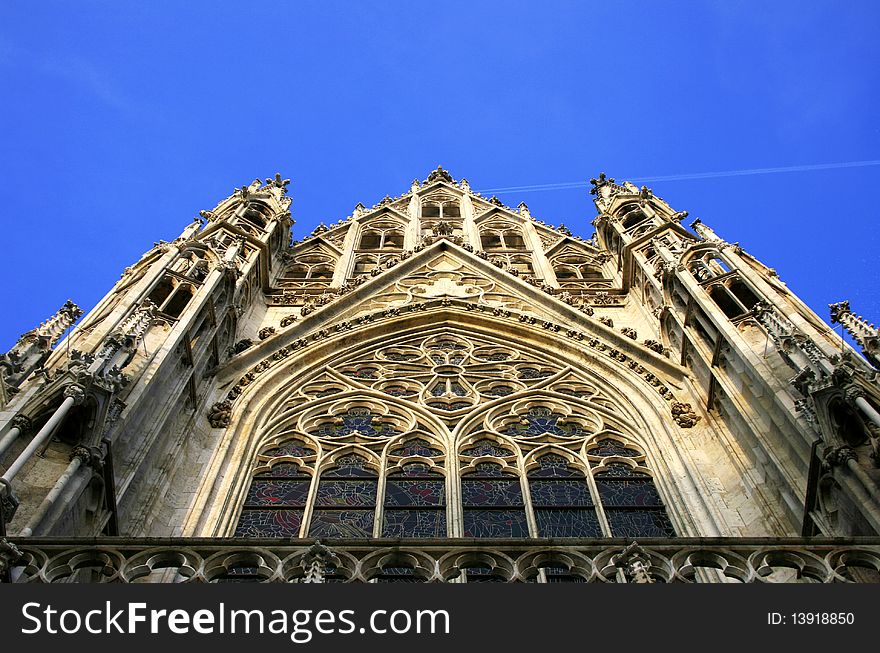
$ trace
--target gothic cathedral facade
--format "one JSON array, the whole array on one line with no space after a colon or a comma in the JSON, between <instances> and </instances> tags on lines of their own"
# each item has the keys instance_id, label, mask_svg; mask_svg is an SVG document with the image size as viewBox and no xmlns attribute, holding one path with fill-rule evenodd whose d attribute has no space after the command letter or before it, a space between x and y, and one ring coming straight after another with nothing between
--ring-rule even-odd
<instances>
[{"instance_id":1,"label":"gothic cathedral facade","mask_svg":"<svg viewBox=\"0 0 880 653\"><path fill-rule=\"evenodd\" d=\"M195 220L173 242L159 242L131 267L88 315L71 302L0 357L0 574L5 581L111 580L516 581L877 580L880 569L880 400L878 332L841 301L830 316L851 334L854 349L793 294L772 270L698 220L685 229L684 217L649 189L604 177L592 180L595 233L589 240L476 192L440 167L400 196L386 198L291 244L291 197L281 176L245 185Z\"/></svg>"}]
</instances>

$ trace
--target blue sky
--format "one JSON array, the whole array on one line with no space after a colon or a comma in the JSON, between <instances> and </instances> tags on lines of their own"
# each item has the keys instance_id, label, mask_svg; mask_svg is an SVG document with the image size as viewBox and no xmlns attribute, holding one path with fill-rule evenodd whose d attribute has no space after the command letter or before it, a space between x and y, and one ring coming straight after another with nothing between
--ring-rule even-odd
<instances>
[{"instance_id":1,"label":"blue sky","mask_svg":"<svg viewBox=\"0 0 880 653\"><path fill-rule=\"evenodd\" d=\"M879 160L880 2L462 2L130 3L128 2L6 2L0 8L0 52L3 212L5 284L0 285L0 352L70 298L88 310L109 290L122 271L159 239L172 240L194 216L245 183L281 172L292 179L294 237L350 214L354 205L401 193L440 164L478 189L584 181L603 170L618 179ZM767 263L825 319L828 303L847 297L869 319L878 320L876 199L880 166L651 182L654 192ZM538 218L588 236L595 211L585 188L500 194L509 206L525 200Z\"/></svg>"}]
</instances>

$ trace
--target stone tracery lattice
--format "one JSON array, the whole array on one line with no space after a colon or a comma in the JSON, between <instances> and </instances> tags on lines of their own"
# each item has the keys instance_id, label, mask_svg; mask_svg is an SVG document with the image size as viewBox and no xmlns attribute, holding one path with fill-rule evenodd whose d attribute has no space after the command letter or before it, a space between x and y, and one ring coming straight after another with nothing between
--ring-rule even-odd
<instances>
[{"instance_id":1,"label":"stone tracery lattice","mask_svg":"<svg viewBox=\"0 0 880 653\"><path fill-rule=\"evenodd\" d=\"M258 451L257 464L235 533L239 536L350 538L389 537L537 537L668 536L676 534L651 474L643 447L630 434L635 432L612 399L593 383L566 367L514 345L488 337L447 331L440 334L411 336L345 358L302 383L282 408L272 436Z\"/></svg>"}]
</instances>

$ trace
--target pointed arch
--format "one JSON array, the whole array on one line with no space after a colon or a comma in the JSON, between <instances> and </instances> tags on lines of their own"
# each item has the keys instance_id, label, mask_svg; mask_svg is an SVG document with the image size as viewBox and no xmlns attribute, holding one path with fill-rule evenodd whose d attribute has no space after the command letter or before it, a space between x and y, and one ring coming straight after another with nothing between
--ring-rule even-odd
<instances>
[{"instance_id":1,"label":"pointed arch","mask_svg":"<svg viewBox=\"0 0 880 653\"><path fill-rule=\"evenodd\" d=\"M241 463L256 459L259 447L283 433L305 435L319 440L323 457L344 446L367 447L378 458L376 496L383 498L375 508L373 532L378 536L386 528L381 506L390 488L389 477L405 470L390 453L390 444L420 433L428 443L444 453L419 471L443 475L447 536L463 536L461 479L477 471L477 464L499 463L490 456L478 462L461 451L483 438L502 444L514 442L513 457L501 467L517 476L529 536L539 531L531 510L525 458L548 444L580 458L579 468L591 483L585 444L589 437L601 435L632 443L645 456L665 504L677 506L672 515L677 533L693 532L690 512L705 520L704 507L693 502L699 492L680 482L690 474L679 456L660 458L658 452L678 449L671 444L675 432L653 388L630 367L600 356L572 339L542 337L541 327L524 322L507 322L503 333L496 318L453 306L439 311L411 311L385 323L362 322L354 338L350 332L319 340L306 351L286 358L250 384L236 402L234 424L214 462L218 480L202 493L205 498L194 532L216 522L213 534L228 534L234 530L233 521L254 468ZM418 360L431 352L405 344L417 340L425 344L445 333L471 342L464 354L478 357L485 371L500 363L509 365L494 383L521 383L511 394L496 396L486 393L479 402L457 412L439 410L418 401L416 396L384 391L408 380L401 374L364 379L342 373L347 366L357 361L418 367ZM560 432L518 433L508 422L514 406L546 408ZM337 430L348 408L376 409L366 429ZM452 358L458 350L451 347L433 367L457 365L468 373L466 359L455 363ZM521 379L525 363L538 370L548 365L550 374ZM535 363L499 359L511 352L533 358ZM415 358L389 356L382 351L412 354ZM345 350L338 345L342 338L354 345ZM427 374L436 375L436 370L426 366ZM335 391L319 396L322 389Z\"/></svg>"}]
</instances>

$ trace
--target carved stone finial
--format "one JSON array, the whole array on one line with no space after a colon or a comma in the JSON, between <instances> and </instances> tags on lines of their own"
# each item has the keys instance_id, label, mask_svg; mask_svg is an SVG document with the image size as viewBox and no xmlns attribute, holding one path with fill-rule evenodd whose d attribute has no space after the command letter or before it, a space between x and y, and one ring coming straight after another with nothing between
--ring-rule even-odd
<instances>
[{"instance_id":1,"label":"carved stone finial","mask_svg":"<svg viewBox=\"0 0 880 653\"><path fill-rule=\"evenodd\" d=\"M849 300L844 300L836 303L829 304L831 324L834 324L839 322L842 315L851 312Z\"/></svg>"},{"instance_id":2,"label":"carved stone finial","mask_svg":"<svg viewBox=\"0 0 880 653\"><path fill-rule=\"evenodd\" d=\"M283 193L286 193L288 189L287 188L291 181L290 179L282 179L281 173L276 173L274 178L268 178L265 180L266 184L282 190Z\"/></svg>"},{"instance_id":3,"label":"carved stone finial","mask_svg":"<svg viewBox=\"0 0 880 653\"><path fill-rule=\"evenodd\" d=\"M302 563L305 573L301 583L324 583L325 569L332 556L330 549L323 545L319 540L314 543L302 557Z\"/></svg>"},{"instance_id":4,"label":"carved stone finial","mask_svg":"<svg viewBox=\"0 0 880 653\"><path fill-rule=\"evenodd\" d=\"M428 183L441 180L450 183L454 183L454 180L450 173L438 165L438 168L430 173L427 179Z\"/></svg>"},{"instance_id":5,"label":"carved stone finial","mask_svg":"<svg viewBox=\"0 0 880 653\"><path fill-rule=\"evenodd\" d=\"M600 172L598 178L594 178L590 179L590 183L592 187L590 190L590 195L598 195L601 188L606 185L615 183L615 179L611 178L607 178L605 172Z\"/></svg>"},{"instance_id":6,"label":"carved stone finial","mask_svg":"<svg viewBox=\"0 0 880 653\"><path fill-rule=\"evenodd\" d=\"M651 564L650 558L637 542L634 541L615 558L615 566L623 570L628 582L636 584L645 584L654 583L653 579L650 575L649 571Z\"/></svg>"}]
</instances>

